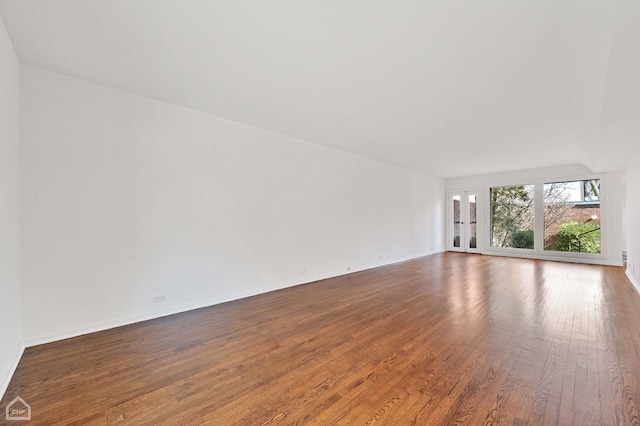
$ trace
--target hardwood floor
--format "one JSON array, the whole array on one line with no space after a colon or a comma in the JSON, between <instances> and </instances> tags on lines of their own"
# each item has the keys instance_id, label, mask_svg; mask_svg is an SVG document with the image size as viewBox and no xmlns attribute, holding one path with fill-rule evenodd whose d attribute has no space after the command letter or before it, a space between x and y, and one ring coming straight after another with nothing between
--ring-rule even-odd
<instances>
[{"instance_id":1,"label":"hardwood floor","mask_svg":"<svg viewBox=\"0 0 640 426\"><path fill-rule=\"evenodd\" d=\"M312 425L438 425L442 424L567 425L640 425L640 297L620 268L450 253L444 253L133 325L27 349L0 407L1 411L18 394L32 406L32 424L239 425L287 424Z\"/></svg>"}]
</instances>

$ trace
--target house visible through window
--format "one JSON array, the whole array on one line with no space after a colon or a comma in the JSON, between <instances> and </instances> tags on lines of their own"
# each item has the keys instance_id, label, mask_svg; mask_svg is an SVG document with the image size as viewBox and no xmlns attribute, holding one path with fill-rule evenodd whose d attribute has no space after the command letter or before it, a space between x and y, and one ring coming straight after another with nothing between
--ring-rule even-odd
<instances>
[{"instance_id":1,"label":"house visible through window","mask_svg":"<svg viewBox=\"0 0 640 426\"><path fill-rule=\"evenodd\" d=\"M600 208L600 180L596 179L575 181L544 183L544 250L589 253L601 253Z\"/></svg>"}]
</instances>

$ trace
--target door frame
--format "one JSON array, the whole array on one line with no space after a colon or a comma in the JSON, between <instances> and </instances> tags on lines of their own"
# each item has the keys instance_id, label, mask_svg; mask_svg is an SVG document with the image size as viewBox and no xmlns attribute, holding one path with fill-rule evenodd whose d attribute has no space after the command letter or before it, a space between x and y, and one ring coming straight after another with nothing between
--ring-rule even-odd
<instances>
[{"instance_id":1,"label":"door frame","mask_svg":"<svg viewBox=\"0 0 640 426\"><path fill-rule=\"evenodd\" d=\"M446 228L447 250L452 251L475 253L482 253L484 250L484 241L485 237L484 230L484 199L482 190L478 188L464 188L466 189L452 190L447 191L446 212L446 216L447 224ZM476 248L470 248L468 243L470 232L469 203L468 199L469 195L476 195ZM460 196L461 222L461 230L460 247L454 247L454 215L452 198L457 195Z\"/></svg>"}]
</instances>

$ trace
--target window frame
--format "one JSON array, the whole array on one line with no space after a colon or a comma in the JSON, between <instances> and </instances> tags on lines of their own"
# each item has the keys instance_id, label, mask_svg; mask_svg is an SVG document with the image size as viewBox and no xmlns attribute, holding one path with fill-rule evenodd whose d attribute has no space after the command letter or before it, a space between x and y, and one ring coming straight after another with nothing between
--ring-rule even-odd
<instances>
[{"instance_id":1,"label":"window frame","mask_svg":"<svg viewBox=\"0 0 640 426\"><path fill-rule=\"evenodd\" d=\"M602 202L602 181L598 178L589 178L591 179L574 180L546 181L543 185L543 201L544 199L544 186L551 184L576 182L580 182L580 201L568 201L575 206L598 206L598 218L599 224L598 228L600 231L600 240L599 245L600 249L600 253L589 253L592 254L602 254L603 247L602 226L602 213L603 209ZM590 200L585 201L585 183L592 180L598 180L599 193L597 201ZM542 244L543 244L542 249L545 253L552 252L560 252L582 254L590 254L586 253L567 251L563 251L547 249L545 246L545 240L546 236L544 234ZM543 227L546 225L543 217Z\"/></svg>"},{"instance_id":2,"label":"window frame","mask_svg":"<svg viewBox=\"0 0 640 426\"><path fill-rule=\"evenodd\" d=\"M485 187L484 193L488 200L484 206L484 234L483 253L502 256L533 258L552 260L586 262L595 261L599 262L606 261L609 255L609 191L606 174L589 174L588 175L566 176L555 176L540 178L509 180L499 180L493 181ZM544 183L599 179L601 192L600 199L600 205L601 249L600 253L585 253L544 250ZM534 249L528 249L491 246L491 188L518 186L525 186L534 185Z\"/></svg>"},{"instance_id":3,"label":"window frame","mask_svg":"<svg viewBox=\"0 0 640 426\"><path fill-rule=\"evenodd\" d=\"M536 193L535 194L536 189L535 185L527 184L521 185L492 185L489 187L488 198L489 211L488 216L488 221L487 225L489 228L489 233L487 247L491 248L506 249L504 248L512 249L520 251L523 250L530 251L535 249L535 245L536 227L535 220L537 217L537 213L536 208L537 204ZM534 224L533 228L534 236L534 248L509 247L493 246L493 233L494 223L492 213L493 189L504 188L523 187L532 186L534 191L533 190Z\"/></svg>"}]
</instances>

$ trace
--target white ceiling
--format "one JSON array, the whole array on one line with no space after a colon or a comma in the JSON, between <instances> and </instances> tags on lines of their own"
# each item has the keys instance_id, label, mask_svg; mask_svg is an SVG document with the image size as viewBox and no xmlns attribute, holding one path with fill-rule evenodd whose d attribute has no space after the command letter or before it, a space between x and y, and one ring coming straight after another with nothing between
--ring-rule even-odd
<instances>
[{"instance_id":1,"label":"white ceiling","mask_svg":"<svg viewBox=\"0 0 640 426\"><path fill-rule=\"evenodd\" d=\"M21 61L103 84L299 138L444 177L449 177L578 163L595 172L623 169L629 156L640 148L640 0L398 0L394 1L366 0L0 0L0 12Z\"/></svg>"}]
</instances>

